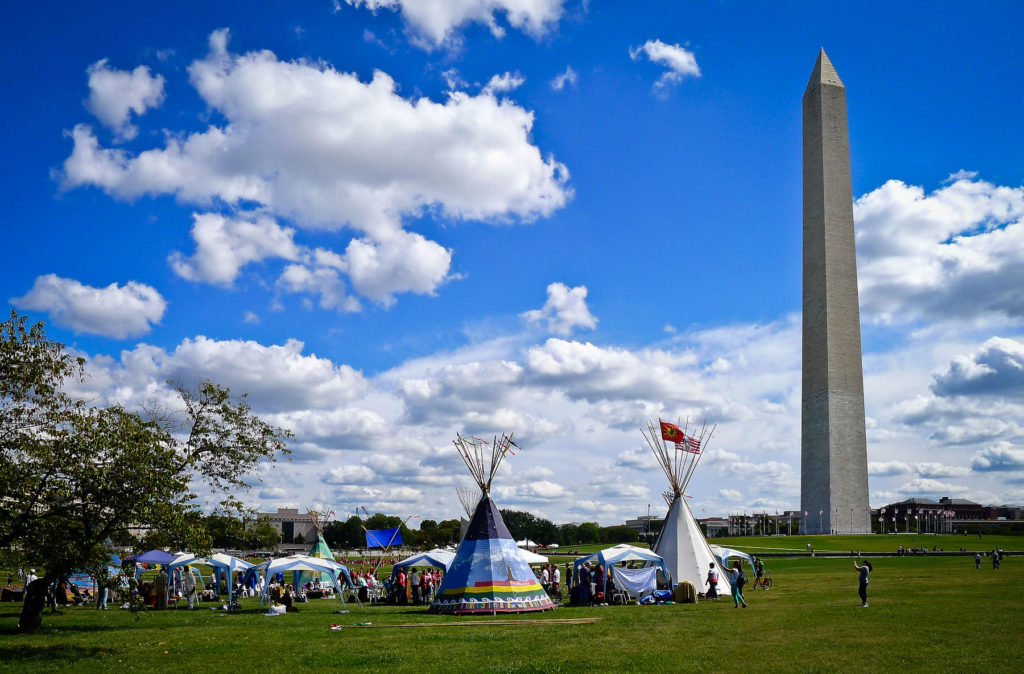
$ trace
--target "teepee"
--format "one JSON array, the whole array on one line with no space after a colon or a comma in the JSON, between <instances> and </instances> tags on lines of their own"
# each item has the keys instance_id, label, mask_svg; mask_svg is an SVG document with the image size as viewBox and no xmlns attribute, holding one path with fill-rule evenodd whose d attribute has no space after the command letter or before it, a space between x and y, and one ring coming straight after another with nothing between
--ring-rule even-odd
<instances>
[{"instance_id":1,"label":"teepee","mask_svg":"<svg viewBox=\"0 0 1024 674\"><path fill-rule=\"evenodd\" d=\"M456 492L467 518L459 517L460 528L459 537L460 542L464 538L468 528L469 521L472 517L480 500L481 496L480 491L476 488L467 484L456 486Z\"/></svg>"},{"instance_id":2,"label":"teepee","mask_svg":"<svg viewBox=\"0 0 1024 674\"><path fill-rule=\"evenodd\" d=\"M467 613L509 613L553 609L554 605L528 565L520 556L516 544L490 495L491 482L504 456L518 447L510 435L504 434L490 443L474 437L466 439L459 434L453 443L465 462L481 493L464 536L430 608L431 612L460 614Z\"/></svg>"},{"instance_id":3,"label":"teepee","mask_svg":"<svg viewBox=\"0 0 1024 674\"><path fill-rule=\"evenodd\" d=\"M310 550L307 556L317 558L327 559L334 563L335 559L333 553L330 549L323 536L323 530L328 523L335 514L335 510L329 506L316 506L315 509L308 509L307 512L315 529L317 534L317 538ZM311 577L318 578L322 581L330 580L328 574L315 572L310 572Z\"/></svg>"},{"instance_id":4,"label":"teepee","mask_svg":"<svg viewBox=\"0 0 1024 674\"><path fill-rule=\"evenodd\" d=\"M663 494L669 506L664 523L652 547L653 551L663 558L674 585L686 580L692 583L699 593L705 591L709 566L713 563L719 572L718 593L728 595L731 589L727 574L716 558L686 502L685 490L714 431L703 425L696 436L688 436L688 423L680 426L659 420L658 426L649 421L642 433L669 481L670 490Z\"/></svg>"}]
</instances>

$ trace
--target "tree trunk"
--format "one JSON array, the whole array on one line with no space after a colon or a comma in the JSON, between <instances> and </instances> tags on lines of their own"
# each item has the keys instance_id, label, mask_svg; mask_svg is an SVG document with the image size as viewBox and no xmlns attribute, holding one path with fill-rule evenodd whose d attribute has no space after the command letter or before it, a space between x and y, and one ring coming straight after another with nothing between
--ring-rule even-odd
<instances>
[{"instance_id":1,"label":"tree trunk","mask_svg":"<svg viewBox=\"0 0 1024 674\"><path fill-rule=\"evenodd\" d=\"M27 634L35 634L42 626L42 617L46 601L46 589L54 579L48 576L44 576L33 581L25 588L25 593L23 607L18 625L18 631Z\"/></svg>"}]
</instances>

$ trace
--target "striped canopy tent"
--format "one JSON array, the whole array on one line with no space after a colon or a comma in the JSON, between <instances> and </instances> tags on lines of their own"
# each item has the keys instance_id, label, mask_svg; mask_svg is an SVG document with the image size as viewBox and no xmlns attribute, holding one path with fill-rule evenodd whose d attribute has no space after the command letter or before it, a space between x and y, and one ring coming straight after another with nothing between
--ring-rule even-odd
<instances>
[{"instance_id":1,"label":"striped canopy tent","mask_svg":"<svg viewBox=\"0 0 1024 674\"><path fill-rule=\"evenodd\" d=\"M322 533L318 533L317 539L309 551L308 556L320 559L335 561L334 555L323 537ZM329 582L330 578L327 574L314 572L313 573L299 572L296 576L295 581L297 585L310 579L318 579L322 582Z\"/></svg>"},{"instance_id":2,"label":"striped canopy tent","mask_svg":"<svg viewBox=\"0 0 1024 674\"><path fill-rule=\"evenodd\" d=\"M482 494L461 543L430 608L430 612L455 614L478 613L510 613L553 609L554 605L525 561L490 495L491 481L502 459L515 445L510 434L494 439L493 445L477 438L467 439L459 435L455 444L481 489Z\"/></svg>"},{"instance_id":3,"label":"striped canopy tent","mask_svg":"<svg viewBox=\"0 0 1024 674\"><path fill-rule=\"evenodd\" d=\"M252 564L233 556L222 553L215 553L208 558L208 564L217 570L227 574L227 582L229 606L233 605L233 573L238 572L243 573L254 566Z\"/></svg>"},{"instance_id":4,"label":"striped canopy tent","mask_svg":"<svg viewBox=\"0 0 1024 674\"><path fill-rule=\"evenodd\" d=\"M336 590L340 600L345 604L339 581L341 577L350 587L354 587L347 567L329 559L316 558L305 555L294 555L288 557L273 559L258 565L255 570L263 575L263 587L260 604L264 603L269 587L269 580L272 575L277 573L298 572L313 572L325 574L329 577L331 584Z\"/></svg>"},{"instance_id":5,"label":"striped canopy tent","mask_svg":"<svg viewBox=\"0 0 1024 674\"><path fill-rule=\"evenodd\" d=\"M609 575L608 571L617 564L631 562L639 562L660 568L664 577L668 582L669 574L662 557L648 549L641 548L627 544L621 544L606 549L600 550L587 556L578 558L574 564L574 577L582 563L600 563L605 570L604 581L604 587L598 589L606 593Z\"/></svg>"}]
</instances>

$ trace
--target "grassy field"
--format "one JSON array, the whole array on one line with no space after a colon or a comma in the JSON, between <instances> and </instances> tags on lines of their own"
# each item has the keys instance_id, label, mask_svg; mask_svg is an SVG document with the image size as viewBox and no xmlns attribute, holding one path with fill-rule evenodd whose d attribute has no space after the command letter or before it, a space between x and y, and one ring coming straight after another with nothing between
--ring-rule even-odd
<instances>
[{"instance_id":1,"label":"grassy field","mask_svg":"<svg viewBox=\"0 0 1024 674\"><path fill-rule=\"evenodd\" d=\"M1007 557L998 571L987 561L976 571L972 559L960 557L908 557L875 559L868 608L861 608L856 590L857 576L850 560L818 557L769 560L776 587L769 592L748 590L749 609L735 610L728 599L691 605L637 607L559 608L555 612L511 617L529 621L529 625L451 626L447 623L488 623L492 618L455 618L430 615L420 608L372 607L336 615L340 602L323 600L301 605L300 613L269 618L249 599L237 613L175 610L146 614L137 621L125 611L72 608L45 618L43 633L26 638L13 632L20 606L0 603L0 671L227 671L293 672L310 668L387 672L404 671L570 672L583 671L845 671L938 670L1019 671L1024 655L1020 624L1024 618L1024 557ZM730 539L734 547L770 546L783 539ZM548 618L600 617L594 624L549 624ZM330 631L331 623L350 625L370 621L375 627ZM397 627L406 623L430 623L434 627ZM859 546L835 541L837 551Z\"/></svg>"}]
</instances>

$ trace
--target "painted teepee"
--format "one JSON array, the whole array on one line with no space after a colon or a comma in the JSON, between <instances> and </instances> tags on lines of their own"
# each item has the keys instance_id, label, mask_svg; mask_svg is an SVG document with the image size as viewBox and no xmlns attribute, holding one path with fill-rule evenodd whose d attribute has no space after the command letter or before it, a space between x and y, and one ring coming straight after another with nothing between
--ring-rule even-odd
<instances>
[{"instance_id":1,"label":"painted teepee","mask_svg":"<svg viewBox=\"0 0 1024 674\"><path fill-rule=\"evenodd\" d=\"M520 556L516 544L490 495L491 482L503 458L517 446L510 435L504 435L490 443L483 440L458 436L454 443L480 489L481 494L459 547L430 608L431 612L460 614L469 613L510 613L553 609L553 604L531 569Z\"/></svg>"},{"instance_id":2,"label":"painted teepee","mask_svg":"<svg viewBox=\"0 0 1024 674\"><path fill-rule=\"evenodd\" d=\"M317 533L317 538L307 556L318 558L327 559L333 562L335 561L334 555L323 537L323 530L335 514L335 510L329 506L319 506L306 510ZM330 582L329 574L313 572L308 572L308 578L318 578L323 582Z\"/></svg>"},{"instance_id":3,"label":"painted teepee","mask_svg":"<svg viewBox=\"0 0 1024 674\"><path fill-rule=\"evenodd\" d=\"M466 517L465 519L460 515L459 521L460 527L459 538L460 542L464 538L468 528L469 522L472 518L481 497L480 491L475 487L467 484L456 487L456 491Z\"/></svg>"},{"instance_id":4,"label":"painted teepee","mask_svg":"<svg viewBox=\"0 0 1024 674\"><path fill-rule=\"evenodd\" d=\"M647 429L641 431L669 481L670 489L663 494L669 506L664 523L652 547L653 551L663 558L674 585L686 580L692 583L699 593L706 591L706 580L710 565L714 564L719 576L717 588L719 594L729 595L731 588L727 574L716 558L686 502L685 490L714 431L703 425L697 435L688 435L688 424L680 425L659 421L658 425L648 421Z\"/></svg>"}]
</instances>

